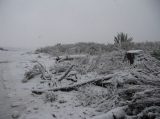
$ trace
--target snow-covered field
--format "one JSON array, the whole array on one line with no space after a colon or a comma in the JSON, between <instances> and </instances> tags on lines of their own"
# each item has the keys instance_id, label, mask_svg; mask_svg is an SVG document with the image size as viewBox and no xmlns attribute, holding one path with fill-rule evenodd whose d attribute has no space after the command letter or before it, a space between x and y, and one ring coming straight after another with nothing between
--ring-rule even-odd
<instances>
[{"instance_id":1,"label":"snow-covered field","mask_svg":"<svg viewBox=\"0 0 160 119\"><path fill-rule=\"evenodd\" d=\"M144 114L145 111L151 107L155 110L160 109L159 91L160 85L160 71L159 73L160 66L159 61L156 60L147 55L141 57L139 62L132 66L126 63L122 63L122 54L115 52L105 55L90 58L87 56L79 60L77 55L75 61L64 61L56 63L55 58L45 54L35 54L27 51L19 50L10 51L0 51L0 108L0 119L8 119L12 118L17 119L89 119L93 118L98 119L121 119L125 118L130 119L137 119ZM35 72L32 70L35 65L41 66L37 62L41 64L46 70L45 72L41 72L25 82L23 82L26 72L30 71ZM74 64L77 64L70 73L73 77L66 77L61 81L57 81L64 76L66 71L61 71L61 70ZM156 118L160 113L155 111L154 117ZM44 78L49 78L53 80L44 80ZM59 90L64 86L66 90ZM32 91L39 91L42 93L35 93ZM78 78L75 78L75 73ZM53 91L47 91L49 90L55 90ZM52 83L57 85L52 85Z\"/></svg>"},{"instance_id":2,"label":"snow-covered field","mask_svg":"<svg viewBox=\"0 0 160 119\"><path fill-rule=\"evenodd\" d=\"M53 65L55 61L54 62L54 58L50 58L49 56L44 55L39 59L36 57L40 56L36 54L26 53L26 51L21 51L17 50L19 51L0 51L0 61L1 85L4 85L2 90L0 92L4 94L2 95L1 93L0 100L0 107L5 107L0 109L0 112L4 112L0 114L0 119L6 119L11 117L14 116L21 119L51 119L55 118L64 119L73 119L86 118L92 115L93 109L91 108L85 108L80 105L76 100L75 98L76 92L65 93L61 92L57 92L60 96L58 97L58 101L57 101L53 103L47 103L43 100L43 96L41 97L37 97L36 95L32 95L31 90L39 84L39 77L37 77L37 79L32 80L27 83L22 83L23 77L24 79L24 74L27 69L27 67L32 67L32 61L37 60L41 61L41 62L45 63L46 66ZM3 105L6 104L8 105ZM6 107L7 109L4 108Z\"/></svg>"}]
</instances>

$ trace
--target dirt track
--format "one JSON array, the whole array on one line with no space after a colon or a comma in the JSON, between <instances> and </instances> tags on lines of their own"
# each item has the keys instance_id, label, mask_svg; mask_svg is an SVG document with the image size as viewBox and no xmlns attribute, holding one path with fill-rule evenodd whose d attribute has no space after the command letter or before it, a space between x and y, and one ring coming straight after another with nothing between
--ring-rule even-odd
<instances>
[{"instance_id":1,"label":"dirt track","mask_svg":"<svg viewBox=\"0 0 160 119\"><path fill-rule=\"evenodd\" d=\"M0 119L9 119L12 117L10 116L12 111L11 110L10 105L11 103L8 97L7 96L7 91L6 87L4 83L5 79L4 81L4 72L7 68L8 63L3 63L5 62L1 63L0 64Z\"/></svg>"},{"instance_id":2,"label":"dirt track","mask_svg":"<svg viewBox=\"0 0 160 119\"><path fill-rule=\"evenodd\" d=\"M13 87L15 87L16 80L18 79L16 75L15 74L14 76L15 72L20 72L18 71L17 70L16 66L17 58L19 61L19 52L7 51L8 52L1 51L0 54L0 119L11 119L11 116L15 110L21 110L22 108L22 106L17 106L13 108L12 106L17 100L15 94L14 96L14 92Z\"/></svg>"}]
</instances>

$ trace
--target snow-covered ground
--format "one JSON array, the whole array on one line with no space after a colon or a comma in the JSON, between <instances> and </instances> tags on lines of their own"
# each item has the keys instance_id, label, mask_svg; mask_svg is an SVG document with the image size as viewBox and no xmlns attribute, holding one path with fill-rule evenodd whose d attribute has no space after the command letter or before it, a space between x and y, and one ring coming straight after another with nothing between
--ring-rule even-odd
<instances>
[{"instance_id":1,"label":"snow-covered ground","mask_svg":"<svg viewBox=\"0 0 160 119\"><path fill-rule=\"evenodd\" d=\"M11 50L9 51L0 51L0 72L1 92L0 101L1 106L0 111L1 112L0 115L1 119L2 119L7 116L7 118L9 118L14 114L16 115L17 112L22 113L26 108L26 106L29 100L27 100L30 96L29 92L25 91L25 89L22 84L21 81L23 77L25 71L24 70L25 62L26 64L29 60L35 58L31 56L27 56L25 57L21 54L27 51L21 51L17 50L11 51Z\"/></svg>"},{"instance_id":2,"label":"snow-covered ground","mask_svg":"<svg viewBox=\"0 0 160 119\"><path fill-rule=\"evenodd\" d=\"M131 66L126 62L122 62L123 58L123 54L118 52L114 52L106 54L99 56L81 57L81 60L77 59L77 55L75 61L64 61L56 64L55 58L45 54L35 54L22 49L20 50L0 51L0 115L0 119L11 119L9 118L18 119L89 119L93 118L98 119L119 119L124 117L128 119L141 117L145 115L147 111L155 110L153 115L156 117L160 116L160 112L157 111L160 109L159 91L160 81L160 62L155 59L149 55L143 54L137 59L139 63ZM26 82L22 82L25 76L24 74L32 69L36 65L36 61L40 62L47 70L52 77L53 81L55 81L65 74L65 71L55 74L54 70L58 70L56 68L63 68L69 65L69 68L72 64L76 64L74 71L77 72L77 82L66 80L59 82L58 87L72 86L96 79L103 79L102 77L106 76L110 73L111 78L105 80L101 80L101 82L87 83L86 85L77 87L79 90L65 91L53 91L55 92L48 91L45 90L51 88L52 89L56 87L50 87L48 82L52 82L52 80L45 80L39 75L32 78ZM47 91L40 95L35 94L31 91L39 89ZM52 101L46 97L52 94L53 101ZM147 115L151 113L147 113Z\"/></svg>"},{"instance_id":3,"label":"snow-covered ground","mask_svg":"<svg viewBox=\"0 0 160 119\"><path fill-rule=\"evenodd\" d=\"M52 58L46 55L41 55L41 58L38 58L40 54L33 54L29 52L20 50L21 51L17 50L18 51L0 51L0 68L1 80L0 78L1 83L0 98L0 107L5 107L0 109L0 119L6 119L12 117L12 118L27 119L51 119L55 118L60 119L82 119L88 118L93 116L92 112L94 112L94 109L87 107L82 107L79 103L75 97L76 93L74 91L66 93L60 92L55 92L59 94L57 101L53 103L46 103L43 98L43 96L38 97L37 95L32 95L31 90L39 84L39 77L38 77L33 80L31 80L27 83L22 83L23 77L24 79L24 74L28 67L32 67L33 63L31 62L37 60L41 62L44 62L47 67L47 65L49 66L54 64L54 58Z\"/></svg>"}]
</instances>

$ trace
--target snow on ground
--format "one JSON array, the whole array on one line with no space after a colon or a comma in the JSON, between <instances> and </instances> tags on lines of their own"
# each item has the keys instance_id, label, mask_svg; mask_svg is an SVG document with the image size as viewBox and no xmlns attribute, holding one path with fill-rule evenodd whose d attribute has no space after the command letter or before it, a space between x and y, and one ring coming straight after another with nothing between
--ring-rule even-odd
<instances>
[{"instance_id":1,"label":"snow on ground","mask_svg":"<svg viewBox=\"0 0 160 119\"><path fill-rule=\"evenodd\" d=\"M33 68L37 61L43 65L52 76L52 78L56 80L56 79L60 78L63 73L57 74L48 70L54 67L55 63L55 58L45 54L35 54L31 52L19 50L15 50L13 51L0 51L0 70L1 78L0 80L3 87L1 90L0 105L1 103L8 104L7 109L0 109L0 110L7 113L1 113L0 117L9 114L9 116L13 118L24 119L88 119L93 118L98 119L102 119L104 118L111 119L108 117L115 118L114 116L121 117L121 113L124 117L123 105L128 105L129 101L133 107L134 105L130 98L137 99L136 96L142 98L137 91L143 91L140 93L145 93L148 86L151 90L158 90L159 86L159 76L160 78L159 69L160 69L159 62L146 55L142 56L137 60L141 63L130 66L126 63L122 63L123 58L123 54L116 52L109 53L109 54L96 57L89 58L87 57L82 60L77 60L77 64L78 70L75 68L74 70L79 73L77 74L78 80L76 83L80 83L103 76L107 75L109 73L117 74L110 79L106 81L100 82L104 85L99 86L90 84L79 88L78 91L63 92L63 91L50 92L49 95L52 95L53 101L47 99L48 93L44 93L41 95L32 94L32 90L37 89L45 89L49 88L47 81L41 79L40 74L31 79L26 83L22 83L24 76L25 72ZM74 83L67 80L63 80L58 85L59 87L73 85ZM62 61L62 67L68 66L68 62L64 63L64 65ZM148 93L145 95L147 100ZM7 96L6 100L3 99ZM127 95L131 93L133 95ZM70 61L69 65L71 65ZM61 65L57 66L61 67ZM157 99L156 97L153 98Z\"/></svg>"},{"instance_id":2,"label":"snow on ground","mask_svg":"<svg viewBox=\"0 0 160 119\"><path fill-rule=\"evenodd\" d=\"M4 52L0 52L0 62L2 62L5 66L4 67L0 67L2 69L7 68L3 72L4 81L3 81L7 91L8 92L7 97L12 101L8 102L10 103L10 107L8 108L12 108L12 112L9 116L14 115L21 119L51 119L55 118L60 119L84 119L93 116L92 112L94 112L95 111L91 108L87 107L82 107L78 102L76 98L75 99L76 92L71 92L67 93L59 92L57 101L52 103L48 103L44 101L44 96L42 96L32 95L31 91L34 87L38 87L39 81L40 81L40 77L38 76L31 80L27 83L22 83L22 79L24 78L24 74L27 69L28 68L33 66L34 62L34 60L37 60L43 64L47 67L48 67L54 64L54 58L52 58L46 55L43 54L42 53L40 57L39 54L26 53L26 51L8 51ZM6 63L4 64L4 62L8 62Z\"/></svg>"}]
</instances>

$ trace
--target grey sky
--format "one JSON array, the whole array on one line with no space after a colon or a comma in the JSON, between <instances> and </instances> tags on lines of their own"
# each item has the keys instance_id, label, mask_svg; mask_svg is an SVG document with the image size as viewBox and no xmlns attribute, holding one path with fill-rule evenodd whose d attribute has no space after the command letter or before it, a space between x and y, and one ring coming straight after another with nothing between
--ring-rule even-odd
<instances>
[{"instance_id":1,"label":"grey sky","mask_svg":"<svg viewBox=\"0 0 160 119\"><path fill-rule=\"evenodd\" d=\"M112 43L114 35L118 32L125 32L134 37L134 41L160 41L160 0L0 0L0 46L25 47L36 47L48 45L53 45L57 43L63 43L86 42L90 42L90 41L102 43Z\"/></svg>"}]
</instances>

